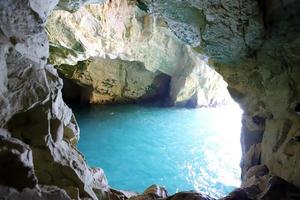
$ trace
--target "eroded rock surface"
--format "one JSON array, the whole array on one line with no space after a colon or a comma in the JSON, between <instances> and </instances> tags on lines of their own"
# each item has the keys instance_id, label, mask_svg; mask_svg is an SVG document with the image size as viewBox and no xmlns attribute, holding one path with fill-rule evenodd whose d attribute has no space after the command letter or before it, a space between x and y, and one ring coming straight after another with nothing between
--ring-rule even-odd
<instances>
[{"instance_id":1,"label":"eroded rock surface","mask_svg":"<svg viewBox=\"0 0 300 200\"><path fill-rule=\"evenodd\" d=\"M162 17L167 22L168 26L178 38L196 48L207 55L214 60L225 62L231 62L249 55L259 47L263 41L264 31L262 18L262 14L260 11L260 6L258 1L244 0L218 0L214 1L208 0L186 0L168 1L167 3L163 0L138 0L139 4L141 8L154 15Z\"/></svg>"},{"instance_id":2,"label":"eroded rock surface","mask_svg":"<svg viewBox=\"0 0 300 200\"><path fill-rule=\"evenodd\" d=\"M75 66L65 65L61 65L56 68L68 79L74 83L80 86L80 94L73 94L79 90L68 88L64 88L64 96L68 99L80 99L81 102L86 102L100 104L113 103L140 102L153 100L163 100L169 96L170 77L159 72L155 73L146 70L142 63L136 62L124 61L117 59L109 59L96 58L83 62L79 62L79 64Z\"/></svg>"},{"instance_id":3,"label":"eroded rock surface","mask_svg":"<svg viewBox=\"0 0 300 200\"><path fill-rule=\"evenodd\" d=\"M1 199L6 200L12 200L10 199L19 200L25 200L23 199L30 200L71 200L71 199L64 190L54 186L40 186L37 188L32 189L28 188L23 189L25 190L20 191L16 190L16 189L3 186L0 186L0 195Z\"/></svg>"},{"instance_id":4,"label":"eroded rock surface","mask_svg":"<svg viewBox=\"0 0 300 200\"><path fill-rule=\"evenodd\" d=\"M62 11L58 11L61 22L71 15L72 23L68 26L60 26L57 18L53 17L53 30L58 33L57 38L49 36L53 48L51 53L61 59L51 58L52 62L74 64L81 59L85 60L93 56L105 56L143 62L148 70L154 72L158 70L177 78L181 75L189 77L195 65L184 65L185 61L192 62L193 58L188 52L198 51L209 56L212 64L228 83L231 94L244 110L242 139L243 155L243 183L241 191L235 191L226 199L299 199L300 175L300 144L299 140L300 120L300 90L299 68L300 58L298 48L300 44L299 16L300 6L297 0L289 0L261 1L261 8L255 0L229 1L181 1L139 0L139 6L143 11L134 12L133 2L119 1L109 1L103 8L90 6L74 14ZM17 199L39 199L46 196L42 199L77 199L81 198L94 199L104 199L111 193L102 170L89 168L75 146L79 136L79 130L72 112L63 102L61 93L62 83L53 67L47 64L49 46L45 26L46 19L58 2L57 0L0 0L0 125L1 129L0 146L1 163L9 159L18 170L19 182L14 182L1 171L1 183L8 186L0 186L0 195ZM210 199L203 195L193 192L175 194L166 199ZM124 37L131 38L134 32L138 47L134 54L126 48L127 43L119 43ZM170 57L164 49L172 50L171 55L189 55L179 60L174 59L175 65L180 67L170 68L174 63L168 63ZM85 1L61 1L60 6L64 2L71 6L69 10L75 9ZM187 47L171 36L168 27L180 39L196 48ZM148 58L153 61L151 53L157 53L159 64L150 66ZM118 29L104 32L99 31L112 24L117 24ZM108 16L106 21L100 23L98 12ZM0 164L3 169L9 174L13 168ZM130 20L137 21L137 26L125 26ZM163 29L163 34L158 34L159 38L154 40L153 32L159 32ZM159 16L164 20L154 17L149 17L146 12ZM98 35L105 37L107 40L99 40ZM152 50L147 44L155 43ZM81 26L86 30L77 32ZM147 35L152 37L136 37L140 35ZM122 199L131 198L123 194ZM114 49L115 54L109 54ZM98 36L84 36L90 34ZM113 41L108 40L115 37Z\"/></svg>"},{"instance_id":5,"label":"eroded rock surface","mask_svg":"<svg viewBox=\"0 0 300 200\"><path fill-rule=\"evenodd\" d=\"M170 94L170 105L214 106L227 103L231 100L226 89L227 85L223 80L221 76L208 66L206 61L200 57L192 48L186 45L175 36L169 29L165 21L158 17L150 16L136 5L134 1L120 0L109 1L102 5L90 5L83 7L73 14L66 11L58 10L52 14L47 24L47 30L50 42L50 62L56 65L68 64L69 65L76 65L78 61L82 61L97 57L135 61L143 63L146 69L151 72L156 73L160 72L168 75L172 77Z\"/></svg>"},{"instance_id":6,"label":"eroded rock surface","mask_svg":"<svg viewBox=\"0 0 300 200\"><path fill-rule=\"evenodd\" d=\"M295 109L299 101L300 75L299 67L300 59L300 55L296 47L300 44L299 13L299 5L292 1L281 6L277 1L277 6L270 4L276 8L271 8L273 24L269 30L269 36L266 40L261 48L257 50L253 56L249 58L243 59L234 65L216 64L217 68L229 85L229 90L231 94L239 103L244 111L242 137L242 143L244 158L242 165L244 173L252 165L263 164L267 165L272 174L276 175L300 187L300 167L299 158L300 144L298 140L299 132L300 118ZM299 15L295 15L296 10Z\"/></svg>"},{"instance_id":7,"label":"eroded rock surface","mask_svg":"<svg viewBox=\"0 0 300 200\"><path fill-rule=\"evenodd\" d=\"M84 158L77 150L75 146L79 137L79 130L72 112L63 101L61 92L62 82L53 66L47 64L47 59L49 55L49 46L47 37L44 27L47 16L55 6L58 1L51 1L25 0L19 1L9 0L0 2L0 42L1 55L0 101L0 122L1 132L7 133L1 139L1 163L1 183L18 189L29 188L18 192L12 189L5 189L4 194L11 198L20 198L19 196L35 199L41 198L40 194L48 196L48 192L37 191L38 184L46 186L58 185L57 194L49 194L52 199L59 196L66 200L69 196L74 199L85 198L97 199L102 197L100 193L107 190L107 183L103 171L101 177L93 172L86 164Z\"/></svg>"}]
</instances>

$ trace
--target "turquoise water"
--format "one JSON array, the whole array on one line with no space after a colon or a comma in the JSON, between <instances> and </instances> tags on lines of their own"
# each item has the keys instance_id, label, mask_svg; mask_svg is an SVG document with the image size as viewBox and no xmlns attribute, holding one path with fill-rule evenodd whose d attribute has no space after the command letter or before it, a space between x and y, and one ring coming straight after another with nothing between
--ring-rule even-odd
<instances>
[{"instance_id":1,"label":"turquoise water","mask_svg":"<svg viewBox=\"0 0 300 200\"><path fill-rule=\"evenodd\" d=\"M89 165L103 168L111 186L118 189L141 192L149 186L155 183L166 187L169 193L186 190L196 190L215 197L223 196L240 184L240 174L239 163L241 155L239 138L241 126L241 111L238 106L233 105L216 108L187 109L183 108L163 108L152 106L125 105L117 106L93 106L85 107L73 106L81 131L80 140L78 146L80 151L84 153Z\"/></svg>"}]
</instances>

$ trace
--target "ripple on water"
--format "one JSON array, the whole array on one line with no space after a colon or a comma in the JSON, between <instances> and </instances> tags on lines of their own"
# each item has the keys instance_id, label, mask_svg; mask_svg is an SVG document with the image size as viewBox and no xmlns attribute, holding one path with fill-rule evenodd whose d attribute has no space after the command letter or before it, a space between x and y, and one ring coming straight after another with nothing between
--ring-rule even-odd
<instances>
[{"instance_id":1,"label":"ripple on water","mask_svg":"<svg viewBox=\"0 0 300 200\"><path fill-rule=\"evenodd\" d=\"M153 106L124 105L116 106L94 106L84 107L75 105L73 108L81 130L81 135L78 147L84 154L90 166L99 166L103 168L111 186L119 189L142 192L146 188L154 183L165 186L170 193L185 190L196 190L215 197L219 197L225 195L240 184L240 173L239 164L241 155L239 138L241 126L241 111L237 105L233 105L216 108L191 109L179 108L161 108Z\"/></svg>"}]
</instances>

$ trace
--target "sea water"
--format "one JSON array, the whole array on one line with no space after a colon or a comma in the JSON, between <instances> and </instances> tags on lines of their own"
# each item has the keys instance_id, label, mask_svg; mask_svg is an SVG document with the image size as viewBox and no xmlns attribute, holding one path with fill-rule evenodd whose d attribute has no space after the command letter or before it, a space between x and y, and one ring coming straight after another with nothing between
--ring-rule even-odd
<instances>
[{"instance_id":1,"label":"sea water","mask_svg":"<svg viewBox=\"0 0 300 200\"><path fill-rule=\"evenodd\" d=\"M239 164L241 156L240 138L241 120L242 110L236 105L232 105L213 108L188 109L184 108L164 108L156 106L127 105L107 106L89 106L85 107L73 105L72 107L79 124L81 132L78 147L85 157L90 166L101 167L104 171L108 179L109 185L114 188L131 191L141 192L154 183L165 187L170 194L180 191L195 190L216 197L220 197L227 194L240 184L240 171Z\"/></svg>"}]
</instances>

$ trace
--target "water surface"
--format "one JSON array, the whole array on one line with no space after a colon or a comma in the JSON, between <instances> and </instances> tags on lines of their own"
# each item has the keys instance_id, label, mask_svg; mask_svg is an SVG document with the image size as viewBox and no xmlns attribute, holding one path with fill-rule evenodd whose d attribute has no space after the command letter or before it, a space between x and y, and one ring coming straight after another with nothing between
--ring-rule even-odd
<instances>
[{"instance_id":1,"label":"water surface","mask_svg":"<svg viewBox=\"0 0 300 200\"><path fill-rule=\"evenodd\" d=\"M223 196L240 184L240 174L239 163L241 155L239 138L241 126L240 120L241 111L237 105L233 105L215 108L188 109L182 108L164 108L153 106L127 105L117 106L91 106L87 107L77 106L72 106L80 126L81 134L78 146L80 151L84 153L89 165L103 168L111 186L118 189L141 192L153 183L165 186L170 193L186 190L196 190L215 197Z\"/></svg>"}]
</instances>

